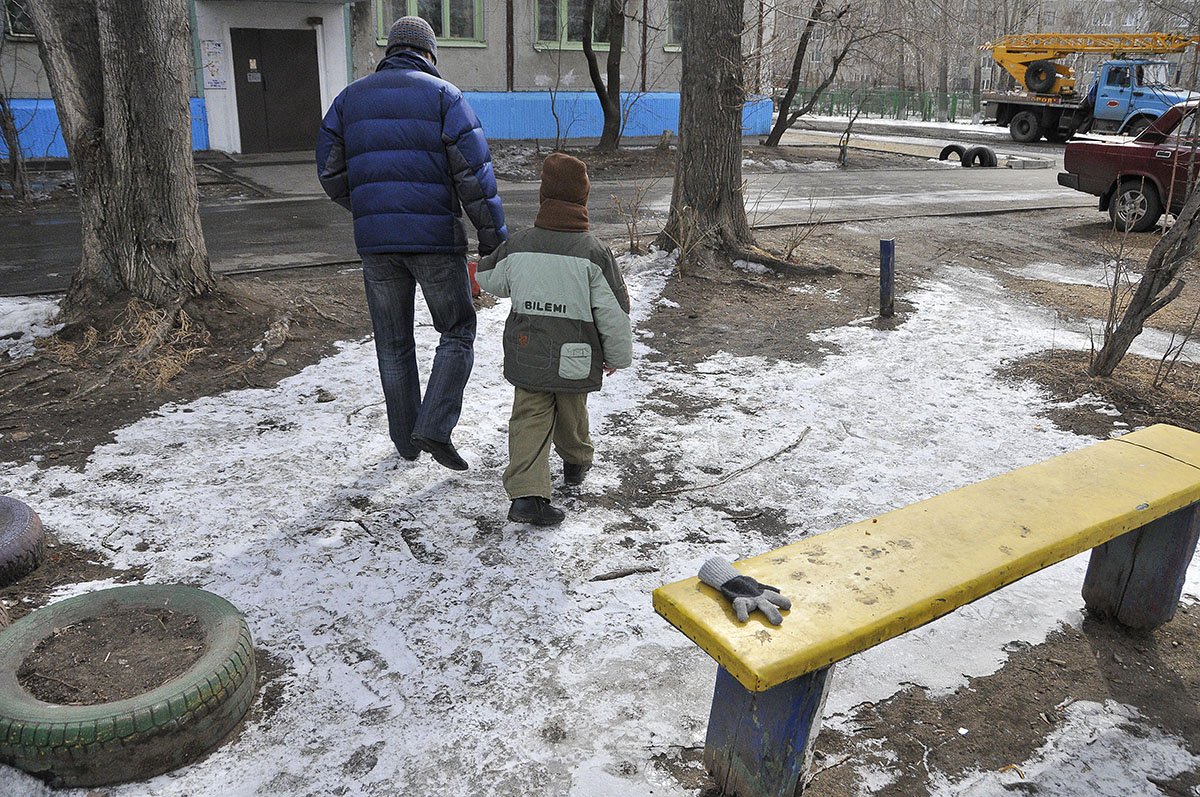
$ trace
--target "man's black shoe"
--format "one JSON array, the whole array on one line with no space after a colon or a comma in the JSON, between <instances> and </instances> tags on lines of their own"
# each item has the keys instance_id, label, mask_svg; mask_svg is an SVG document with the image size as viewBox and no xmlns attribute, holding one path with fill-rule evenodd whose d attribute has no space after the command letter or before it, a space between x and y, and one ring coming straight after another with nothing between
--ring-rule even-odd
<instances>
[{"instance_id":1,"label":"man's black shoe","mask_svg":"<svg viewBox=\"0 0 1200 797\"><path fill-rule=\"evenodd\" d=\"M568 485L579 485L583 483L587 474L591 467L591 463L576 464L564 461L563 466L564 483Z\"/></svg>"},{"instance_id":2,"label":"man's black shoe","mask_svg":"<svg viewBox=\"0 0 1200 797\"><path fill-rule=\"evenodd\" d=\"M538 496L531 496L518 498L513 500L508 514L508 519L513 522L524 523L540 526L552 526L557 525L565 519L565 512L551 505L548 499Z\"/></svg>"},{"instance_id":3,"label":"man's black shoe","mask_svg":"<svg viewBox=\"0 0 1200 797\"><path fill-rule=\"evenodd\" d=\"M469 465L458 453L452 443L433 440L413 434L411 440L417 448L430 454L437 463L452 470L463 471L467 470Z\"/></svg>"}]
</instances>

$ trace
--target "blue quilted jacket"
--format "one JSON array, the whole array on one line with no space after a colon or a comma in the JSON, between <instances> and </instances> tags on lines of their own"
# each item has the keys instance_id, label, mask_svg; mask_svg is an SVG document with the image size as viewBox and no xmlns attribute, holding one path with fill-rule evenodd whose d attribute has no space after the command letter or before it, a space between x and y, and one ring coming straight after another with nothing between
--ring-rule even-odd
<instances>
[{"instance_id":1,"label":"blue quilted jacket","mask_svg":"<svg viewBox=\"0 0 1200 797\"><path fill-rule=\"evenodd\" d=\"M458 88L441 78L436 68L414 52L401 51L389 54L374 73L351 83L334 101L321 126L316 151L318 178L329 197L353 212L356 246L360 253L416 252L421 253L465 253L468 244L461 216L464 208L477 230L480 252L486 256L508 237L489 150L479 121Z\"/></svg>"}]
</instances>

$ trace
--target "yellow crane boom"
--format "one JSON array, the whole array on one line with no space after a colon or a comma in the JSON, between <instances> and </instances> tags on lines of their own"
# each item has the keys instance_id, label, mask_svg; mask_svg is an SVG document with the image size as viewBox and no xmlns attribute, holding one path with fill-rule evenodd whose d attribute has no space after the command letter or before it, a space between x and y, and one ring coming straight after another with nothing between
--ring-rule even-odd
<instances>
[{"instance_id":1,"label":"yellow crane boom","mask_svg":"<svg viewBox=\"0 0 1200 797\"><path fill-rule=\"evenodd\" d=\"M1104 53L1117 57L1124 56L1181 53L1194 44L1200 44L1200 37L1175 33L1105 34L1032 33L1007 36L985 45L981 49L990 49L994 59L1020 83L1036 93L1049 94L1069 93L1074 91L1076 81L1069 66L1058 63L1054 59L1077 53Z\"/></svg>"}]
</instances>

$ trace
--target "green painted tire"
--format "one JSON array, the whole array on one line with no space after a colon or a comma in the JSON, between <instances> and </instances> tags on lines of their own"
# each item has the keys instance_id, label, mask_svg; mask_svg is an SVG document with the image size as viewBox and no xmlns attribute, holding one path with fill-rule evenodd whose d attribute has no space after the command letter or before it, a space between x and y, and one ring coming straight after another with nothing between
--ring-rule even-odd
<instances>
[{"instance_id":1,"label":"green painted tire","mask_svg":"<svg viewBox=\"0 0 1200 797\"><path fill-rule=\"evenodd\" d=\"M174 585L136 585L109 589L64 600L29 614L0 633L0 760L60 786L98 786L143 779L177 768L214 749L238 726L250 707L257 691L257 673L250 632L240 612L222 597L199 589ZM99 616L117 607L169 609L197 617L205 635L207 649L193 667L167 683L133 698L88 706L55 705L39 701L20 685L15 673L27 656L56 629Z\"/></svg>"}]
</instances>

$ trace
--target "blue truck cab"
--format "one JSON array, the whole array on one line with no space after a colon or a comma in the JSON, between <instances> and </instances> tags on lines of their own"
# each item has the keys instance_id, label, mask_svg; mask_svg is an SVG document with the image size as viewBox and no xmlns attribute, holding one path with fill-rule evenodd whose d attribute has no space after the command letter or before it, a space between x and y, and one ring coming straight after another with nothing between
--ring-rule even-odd
<instances>
[{"instance_id":1,"label":"blue truck cab","mask_svg":"<svg viewBox=\"0 0 1200 797\"><path fill-rule=\"evenodd\" d=\"M1166 61L1142 59L1108 60L1097 67L1088 95L1088 101L1093 117L1090 129L1097 132L1117 132L1127 135L1137 135L1175 104L1191 99L1196 93L1171 85L1171 72L1174 65Z\"/></svg>"}]
</instances>

